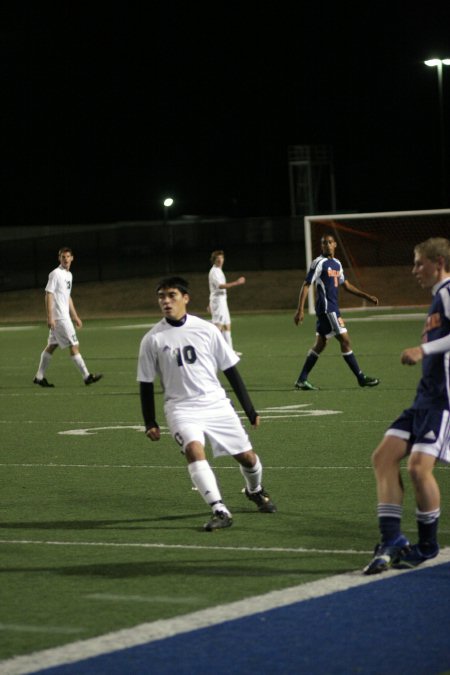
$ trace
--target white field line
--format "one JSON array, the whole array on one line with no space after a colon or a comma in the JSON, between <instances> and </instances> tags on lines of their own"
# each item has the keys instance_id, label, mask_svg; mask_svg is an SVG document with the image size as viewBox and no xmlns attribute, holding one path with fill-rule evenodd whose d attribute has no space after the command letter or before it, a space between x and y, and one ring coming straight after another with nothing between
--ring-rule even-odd
<instances>
[{"instance_id":1,"label":"white field line","mask_svg":"<svg viewBox=\"0 0 450 675\"><path fill-rule=\"evenodd\" d=\"M122 325L111 326L111 328L118 330L140 329L142 328L147 329L149 329L156 325L155 323L142 323L138 324L134 324Z\"/></svg>"},{"instance_id":2,"label":"white field line","mask_svg":"<svg viewBox=\"0 0 450 675\"><path fill-rule=\"evenodd\" d=\"M338 555L356 555L365 554L369 555L373 553L372 548L370 551L349 549L338 550L297 547L262 547L240 546L225 546L182 544L150 543L148 542L129 542L125 543L117 542L54 541L50 540L25 540L21 539L13 540L4 540L0 539L0 545L41 546L95 547L106 548L117 548L128 549L126 548L177 550L192 550L246 552L271 553L289 553Z\"/></svg>"},{"instance_id":3,"label":"white field line","mask_svg":"<svg viewBox=\"0 0 450 675\"><path fill-rule=\"evenodd\" d=\"M131 595L107 593L93 593L82 596L87 599L96 600L102 602L106 601L117 602L137 603L166 604L190 604L201 601L201 596L170 596L154 595L150 596L140 595Z\"/></svg>"},{"instance_id":4,"label":"white field line","mask_svg":"<svg viewBox=\"0 0 450 675\"><path fill-rule=\"evenodd\" d=\"M156 470L160 469L165 470L186 470L186 465L157 465L99 464L77 464L55 463L0 463L0 467L6 468L10 467L14 467L18 468L22 467L27 468L70 468L103 469L140 469ZM276 466L264 465L265 470L285 471L290 470L299 470L303 471L308 470L372 470L371 465L361 466L314 466L308 465L286 466ZM238 465L233 466L210 465L215 470L229 470L236 471L239 469ZM442 469L445 467L436 467L436 469Z\"/></svg>"},{"instance_id":5,"label":"white field line","mask_svg":"<svg viewBox=\"0 0 450 675\"><path fill-rule=\"evenodd\" d=\"M411 314L388 315L384 315L364 317L355 317L345 318L345 323L354 322L395 321L411 320L424 321L426 317L426 313L409 313Z\"/></svg>"},{"instance_id":6,"label":"white field line","mask_svg":"<svg viewBox=\"0 0 450 675\"><path fill-rule=\"evenodd\" d=\"M30 330L38 328L38 326L0 326L0 332L4 332L23 331Z\"/></svg>"},{"instance_id":7,"label":"white field line","mask_svg":"<svg viewBox=\"0 0 450 675\"><path fill-rule=\"evenodd\" d=\"M57 634L67 634L67 635L79 633L85 631L85 629L65 626L43 626L28 624L14 624L0 623L0 632L40 633ZM0 664L0 673L2 672Z\"/></svg>"},{"instance_id":8,"label":"white field line","mask_svg":"<svg viewBox=\"0 0 450 675\"><path fill-rule=\"evenodd\" d=\"M359 571L339 575L278 591L273 591L262 595L188 614L183 616L141 624L130 629L119 630L100 637L82 640L60 647L13 658L0 663L0 674L5 675L24 675L48 668L76 662L120 650L137 646L215 625L311 599L322 597L330 594L373 583L381 583L393 575L414 573L418 570L393 570L378 576L363 576ZM450 562L450 548L445 548L437 558L427 563L427 568Z\"/></svg>"},{"instance_id":9,"label":"white field line","mask_svg":"<svg viewBox=\"0 0 450 675\"><path fill-rule=\"evenodd\" d=\"M56 435L91 435L99 430L131 429L143 434L144 427L138 424L125 424L100 427L85 427L74 429L68 429L64 431L55 432ZM354 424L361 425L377 424L386 426L392 421L392 417L381 419L357 419L345 420L346 425ZM12 425L16 426L21 425L48 425L48 420L14 420L0 419L0 425ZM275 420L279 418L285 421L286 418L294 418L312 416L316 415L303 414L277 415L270 418ZM81 420L80 422L69 422L66 424L90 424ZM166 427L161 426L160 431L166 435L170 432L165 431ZM339 414L343 411L332 411L332 414ZM262 416L262 419L269 419L270 417ZM0 399L2 395L0 392Z\"/></svg>"},{"instance_id":10,"label":"white field line","mask_svg":"<svg viewBox=\"0 0 450 675\"><path fill-rule=\"evenodd\" d=\"M123 469L168 470L173 471L178 470L186 471L186 465L159 465L97 464L77 464L55 463L13 463L0 463L0 467L5 468L47 468L54 469L65 468L100 469ZM264 465L264 470L279 471L306 471L310 470L314 471L329 470L351 471L372 470L371 465L359 466L328 466L294 465L279 466ZM218 471L223 470L237 471L240 467L236 466L229 466L215 465L211 464L211 468ZM448 467L443 465L437 465L434 470L439 471L448 470Z\"/></svg>"}]
</instances>

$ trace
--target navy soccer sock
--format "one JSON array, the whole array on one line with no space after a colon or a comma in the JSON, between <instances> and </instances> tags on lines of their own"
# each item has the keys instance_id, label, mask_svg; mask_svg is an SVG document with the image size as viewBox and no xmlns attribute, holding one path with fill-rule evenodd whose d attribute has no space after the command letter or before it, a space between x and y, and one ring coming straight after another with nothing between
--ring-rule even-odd
<instances>
[{"instance_id":1,"label":"navy soccer sock","mask_svg":"<svg viewBox=\"0 0 450 675\"><path fill-rule=\"evenodd\" d=\"M356 357L352 351L347 353L341 354L349 367L356 376L359 381L363 375L363 374L359 366Z\"/></svg>"},{"instance_id":2,"label":"navy soccer sock","mask_svg":"<svg viewBox=\"0 0 450 675\"><path fill-rule=\"evenodd\" d=\"M393 545L402 536L401 527L402 506L393 504L386 504L380 503L377 507L378 518L380 534L381 534L381 543L384 545Z\"/></svg>"},{"instance_id":3,"label":"navy soccer sock","mask_svg":"<svg viewBox=\"0 0 450 675\"><path fill-rule=\"evenodd\" d=\"M298 378L298 381L303 381L307 380L309 373L315 365L319 357L320 356L313 351L314 350L310 350L307 355L306 359L301 372Z\"/></svg>"},{"instance_id":4,"label":"navy soccer sock","mask_svg":"<svg viewBox=\"0 0 450 675\"><path fill-rule=\"evenodd\" d=\"M440 513L440 509L429 512L421 512L416 509L416 515L419 538L418 544L419 548L424 554L435 551L438 545L437 542L437 533Z\"/></svg>"}]
</instances>

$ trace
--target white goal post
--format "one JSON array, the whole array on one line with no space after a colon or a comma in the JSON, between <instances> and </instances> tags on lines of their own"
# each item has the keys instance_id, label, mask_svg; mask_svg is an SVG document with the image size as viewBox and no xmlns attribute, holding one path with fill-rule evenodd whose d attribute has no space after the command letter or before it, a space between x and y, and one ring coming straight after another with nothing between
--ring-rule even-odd
<instances>
[{"instance_id":1,"label":"white goal post","mask_svg":"<svg viewBox=\"0 0 450 675\"><path fill-rule=\"evenodd\" d=\"M304 227L307 271L313 260L321 253L320 240L325 233L332 233L337 242L336 257L341 260L346 278L356 286L369 293L378 297L380 307L407 307L429 305L429 291L421 289L411 275L414 245L431 237L445 237L450 239L450 209L384 212L304 216ZM345 308L357 309L370 308L374 306L355 296L345 292ZM314 294L311 286L308 299L308 312L314 315Z\"/></svg>"}]
</instances>

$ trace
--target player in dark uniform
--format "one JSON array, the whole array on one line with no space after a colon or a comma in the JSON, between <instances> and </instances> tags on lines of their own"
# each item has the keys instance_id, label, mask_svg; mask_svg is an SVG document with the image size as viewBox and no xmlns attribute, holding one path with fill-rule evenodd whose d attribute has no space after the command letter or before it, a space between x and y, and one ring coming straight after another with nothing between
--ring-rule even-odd
<instances>
[{"instance_id":1,"label":"player in dark uniform","mask_svg":"<svg viewBox=\"0 0 450 675\"><path fill-rule=\"evenodd\" d=\"M363 298L376 305L379 299L357 288L345 279L342 264L334 256L337 244L333 234L326 234L321 239L322 254L313 261L300 291L297 311L294 316L294 321L297 325L303 323L304 313L304 306L311 284L316 284L316 313L317 317L316 332L316 342L309 352L295 384L295 389L306 390L314 390L319 389L308 381L309 373L315 365L329 338L334 337L340 342L342 356L356 377L359 385L372 387L379 384L379 380L365 375L361 370L351 347L349 336L339 309L339 288L341 284L347 292Z\"/></svg>"},{"instance_id":2,"label":"player in dark uniform","mask_svg":"<svg viewBox=\"0 0 450 675\"><path fill-rule=\"evenodd\" d=\"M425 324L421 346L405 349L401 355L401 363L412 366L422 360L422 375L413 404L400 415L386 432L384 438L373 454L372 459L376 479L378 504L377 509L381 542L376 546L374 556L364 570L367 575L379 573L391 568L412 568L438 555L439 549L437 534L440 511L440 490L433 473L437 461L450 463L450 241L443 238L431 238L415 247L413 273L421 286L432 290L433 298ZM418 534L418 543L411 546L401 530L402 507L404 490L400 472L400 462L408 455L408 470L415 493Z\"/></svg>"}]
</instances>

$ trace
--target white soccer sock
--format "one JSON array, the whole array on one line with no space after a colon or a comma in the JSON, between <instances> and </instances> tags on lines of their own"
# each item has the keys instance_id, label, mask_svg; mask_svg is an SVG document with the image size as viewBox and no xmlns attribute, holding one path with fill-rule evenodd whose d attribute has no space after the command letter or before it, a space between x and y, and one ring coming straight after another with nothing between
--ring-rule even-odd
<instances>
[{"instance_id":1,"label":"white soccer sock","mask_svg":"<svg viewBox=\"0 0 450 675\"><path fill-rule=\"evenodd\" d=\"M229 330L224 330L222 333L223 336L228 345L232 348L233 348L232 338L231 335L231 331Z\"/></svg>"},{"instance_id":2,"label":"white soccer sock","mask_svg":"<svg viewBox=\"0 0 450 675\"><path fill-rule=\"evenodd\" d=\"M188 464L188 469L192 482L206 503L215 510L213 505L216 505L216 502L222 502L222 496L218 487L215 476L207 460L199 460ZM222 503L219 509L229 514L230 513L226 506Z\"/></svg>"},{"instance_id":3,"label":"white soccer sock","mask_svg":"<svg viewBox=\"0 0 450 675\"><path fill-rule=\"evenodd\" d=\"M257 492L261 489L262 473L262 465L260 461L258 456L256 456L256 462L254 466L250 468L247 468L240 464L240 470L245 480L247 489L251 493Z\"/></svg>"},{"instance_id":4,"label":"white soccer sock","mask_svg":"<svg viewBox=\"0 0 450 675\"><path fill-rule=\"evenodd\" d=\"M86 379L89 375L89 370L88 370L84 361L80 353L76 354L71 357L74 363L78 369L79 369L83 376L83 379Z\"/></svg>"},{"instance_id":5,"label":"white soccer sock","mask_svg":"<svg viewBox=\"0 0 450 675\"><path fill-rule=\"evenodd\" d=\"M416 521L426 524L430 524L439 519L441 513L439 508L432 511L424 512L420 511L417 507L416 512Z\"/></svg>"},{"instance_id":6,"label":"white soccer sock","mask_svg":"<svg viewBox=\"0 0 450 675\"><path fill-rule=\"evenodd\" d=\"M44 378L45 373L50 363L52 356L52 354L44 350L41 355L38 370L35 377L40 380Z\"/></svg>"}]
</instances>

